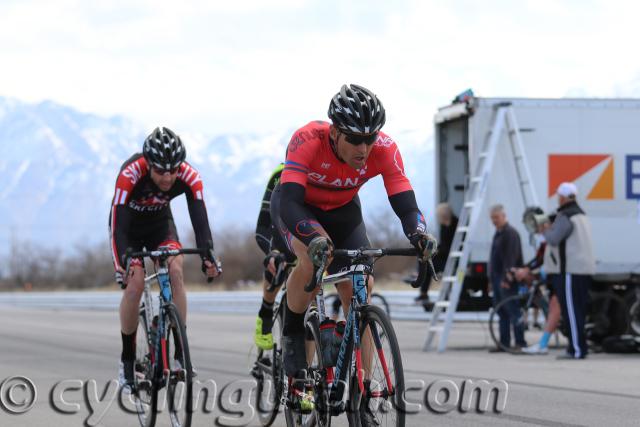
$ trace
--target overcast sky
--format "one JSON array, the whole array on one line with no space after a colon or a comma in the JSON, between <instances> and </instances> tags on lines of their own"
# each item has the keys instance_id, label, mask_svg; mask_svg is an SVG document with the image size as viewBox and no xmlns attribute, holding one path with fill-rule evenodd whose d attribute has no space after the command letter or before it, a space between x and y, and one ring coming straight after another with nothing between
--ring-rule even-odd
<instances>
[{"instance_id":1,"label":"overcast sky","mask_svg":"<svg viewBox=\"0 0 640 427\"><path fill-rule=\"evenodd\" d=\"M345 81L365 85L378 94L388 110L387 130L429 129L436 107L447 104L455 94L471 86L480 96L562 97L567 96L640 96L640 7L640 3L590 0L570 1L379 1L287 0L167 1L1 0L0 5L0 95L33 102L49 99L85 111L108 115L123 114L150 126L163 123L181 131L259 133L301 126L311 119L325 118L329 99Z\"/></svg>"}]
</instances>

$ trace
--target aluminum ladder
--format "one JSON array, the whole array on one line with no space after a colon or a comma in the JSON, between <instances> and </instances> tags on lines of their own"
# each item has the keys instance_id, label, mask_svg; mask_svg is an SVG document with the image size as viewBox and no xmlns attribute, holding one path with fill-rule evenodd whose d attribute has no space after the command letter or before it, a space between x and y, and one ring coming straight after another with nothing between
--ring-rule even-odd
<instances>
[{"instance_id":1,"label":"aluminum ladder","mask_svg":"<svg viewBox=\"0 0 640 427\"><path fill-rule=\"evenodd\" d=\"M506 129L515 166L519 187L525 207L538 205L537 196L526 159L521 136L513 108L510 103L499 103L495 107L493 124L484 141L473 172L474 176L470 178L466 186L465 195L456 230L441 281L441 289L433 308L426 341L423 350L428 352L432 349L435 338L439 337L437 351L442 352L446 349L449 335L457 308L469 260L471 249L468 239L474 233L485 196L494 161L504 130ZM444 312L445 318L442 324L441 316Z\"/></svg>"}]
</instances>

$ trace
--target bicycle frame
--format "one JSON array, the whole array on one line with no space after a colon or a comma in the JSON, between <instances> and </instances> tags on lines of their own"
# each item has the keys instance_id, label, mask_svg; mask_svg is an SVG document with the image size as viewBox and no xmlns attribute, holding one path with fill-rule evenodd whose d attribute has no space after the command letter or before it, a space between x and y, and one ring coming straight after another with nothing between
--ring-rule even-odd
<instances>
[{"instance_id":1,"label":"bicycle frame","mask_svg":"<svg viewBox=\"0 0 640 427\"><path fill-rule=\"evenodd\" d=\"M333 284L343 282L347 278L351 281L353 293L346 318L346 325L335 368L335 374L329 367L327 381L330 385L330 390L336 391L331 400L335 402L342 402L344 395L348 367L352 362L352 357L355 352L355 364L359 390L362 395L364 391L364 375L362 367L361 338L359 329L360 313L362 307L368 305L368 297L367 278L369 274L365 265L354 264L349 271L326 276L322 281L322 285ZM374 327L371 331L374 345L382 362L385 377L389 390L389 394L393 394L392 384L378 332ZM321 286L319 292L316 297L320 323L326 316L324 302L323 286ZM353 337L353 347L351 355L347 355L348 342Z\"/></svg>"},{"instance_id":2,"label":"bicycle frame","mask_svg":"<svg viewBox=\"0 0 640 427\"><path fill-rule=\"evenodd\" d=\"M155 316L150 288L152 280L157 279L160 289L159 298L159 314L161 313L166 305L172 302L172 295L169 271L166 259L160 258L157 272L149 276L145 277L143 294L145 309L145 317L148 331L152 329L153 319ZM151 334L147 334L148 343L151 349L152 363L155 363L158 358L158 351L161 351L163 367L166 371L168 364L168 360L166 360L166 344L165 331L166 327L164 315L159 315L156 333L155 338L155 342L152 342ZM162 373L167 374L167 372Z\"/></svg>"}]
</instances>

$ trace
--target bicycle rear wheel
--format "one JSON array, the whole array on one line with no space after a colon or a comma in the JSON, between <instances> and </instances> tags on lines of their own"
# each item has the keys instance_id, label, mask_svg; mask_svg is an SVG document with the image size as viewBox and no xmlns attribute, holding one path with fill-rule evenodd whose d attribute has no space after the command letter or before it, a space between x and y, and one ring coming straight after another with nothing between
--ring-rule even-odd
<instances>
[{"instance_id":1,"label":"bicycle rear wheel","mask_svg":"<svg viewBox=\"0 0 640 427\"><path fill-rule=\"evenodd\" d=\"M172 427L190 427L193 410L193 371L185 328L178 314L176 306L171 303L164 307L166 323L165 334L161 339L165 340L165 345L160 344L163 350L163 372L167 387L167 402Z\"/></svg>"},{"instance_id":2,"label":"bicycle rear wheel","mask_svg":"<svg viewBox=\"0 0 640 427\"><path fill-rule=\"evenodd\" d=\"M155 362L155 353L153 336L149 338L150 329L147 324L144 305L142 305L139 314L138 327L136 335L136 357L134 367L134 381L135 387L133 397L139 421L142 427L151 427L155 425L156 414L158 405L158 388L156 379L158 378L157 365Z\"/></svg>"},{"instance_id":3,"label":"bicycle rear wheel","mask_svg":"<svg viewBox=\"0 0 640 427\"><path fill-rule=\"evenodd\" d=\"M360 325L361 347L361 355L356 354L356 381L352 381L352 386L350 392L350 426L365 427L372 424L389 427L404 427L405 423L406 409L404 398L405 386L403 369L400 350L396 335L390 320L381 307L369 305L362 308Z\"/></svg>"},{"instance_id":4,"label":"bicycle rear wheel","mask_svg":"<svg viewBox=\"0 0 640 427\"><path fill-rule=\"evenodd\" d=\"M283 369L282 362L282 345L281 334L283 326L284 304L287 304L284 296L274 312L274 316L272 332L274 346L272 350L264 351L260 349L254 369L254 376L257 382L256 397L256 410L259 422L262 426L267 427L273 423L280 409L280 406L284 382L286 379Z\"/></svg>"}]
</instances>

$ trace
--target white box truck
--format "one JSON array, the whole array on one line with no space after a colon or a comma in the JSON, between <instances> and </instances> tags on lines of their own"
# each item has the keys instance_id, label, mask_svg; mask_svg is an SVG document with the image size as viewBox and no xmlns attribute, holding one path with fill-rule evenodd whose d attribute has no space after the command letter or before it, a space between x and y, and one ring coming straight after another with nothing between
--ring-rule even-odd
<instances>
[{"instance_id":1,"label":"white box truck","mask_svg":"<svg viewBox=\"0 0 640 427\"><path fill-rule=\"evenodd\" d=\"M597 268L594 286L621 285L627 289L624 298L633 300L632 285L640 283L640 99L552 99L486 98L467 96L438 110L435 119L436 198L438 202L449 202L456 213L461 211L470 177L477 175L475 169L483 144L492 128L495 109L500 105L511 105L516 117L524 151L523 161L528 164L539 205L547 214L557 210L556 189L562 181L573 181L578 187L578 202L588 215L592 225ZM475 231L466 238L471 249L464 289L486 289L486 269L494 228L489 219L489 207L498 203L504 205L510 223L518 229L522 237L525 261L533 257L533 248L526 243L530 238L522 223L524 208L514 158L505 133L497 148ZM461 304L466 300L463 292Z\"/></svg>"}]
</instances>

